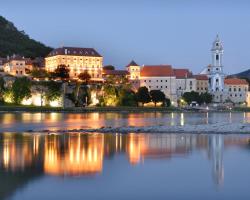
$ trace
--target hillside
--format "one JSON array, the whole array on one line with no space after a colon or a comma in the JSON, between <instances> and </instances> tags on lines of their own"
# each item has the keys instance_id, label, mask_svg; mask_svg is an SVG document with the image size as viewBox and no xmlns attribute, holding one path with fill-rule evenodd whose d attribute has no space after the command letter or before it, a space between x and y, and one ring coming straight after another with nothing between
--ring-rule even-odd
<instances>
[{"instance_id":1,"label":"hillside","mask_svg":"<svg viewBox=\"0 0 250 200\"><path fill-rule=\"evenodd\" d=\"M237 74L231 75L229 76L232 77L242 78L249 79L250 81L250 69L245 71L244 71Z\"/></svg>"},{"instance_id":2,"label":"hillside","mask_svg":"<svg viewBox=\"0 0 250 200\"><path fill-rule=\"evenodd\" d=\"M26 35L24 31L20 31L15 27L13 23L8 21L4 17L0 16L0 57L5 57L9 55L18 54L23 56L32 58L39 57L45 57L52 49L48 47L43 44L32 39L30 39L28 35Z\"/></svg>"}]
</instances>

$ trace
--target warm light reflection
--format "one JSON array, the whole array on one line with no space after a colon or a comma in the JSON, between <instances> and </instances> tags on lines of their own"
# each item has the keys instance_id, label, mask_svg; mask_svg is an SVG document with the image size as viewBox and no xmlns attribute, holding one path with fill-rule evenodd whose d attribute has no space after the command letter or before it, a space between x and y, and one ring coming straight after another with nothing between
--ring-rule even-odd
<instances>
[{"instance_id":1,"label":"warm light reflection","mask_svg":"<svg viewBox=\"0 0 250 200\"><path fill-rule=\"evenodd\" d=\"M2 168L7 171L11 171L28 170L37 168L43 173L51 175L68 176L72 176L91 175L101 173L103 169L103 163L104 157L112 157L113 159L120 154L126 153L130 164L135 165L140 163L147 164L148 159L166 159L177 158L180 156L187 156L195 149L201 150L206 153L207 157L210 161L211 174L218 185L222 185L224 180L224 165L223 154L225 149L234 146L240 147L245 149L249 148L250 136L241 137L217 135L200 135L178 134L135 134L133 133L125 135L121 134L82 134L76 133L59 135L61 134L46 135L34 134L5 134L0 135L0 163Z\"/></svg>"},{"instance_id":2,"label":"warm light reflection","mask_svg":"<svg viewBox=\"0 0 250 200\"><path fill-rule=\"evenodd\" d=\"M90 137L87 139L85 141L79 133L77 136L73 135L68 137L66 143L68 144L65 148L65 152L60 152L61 142L57 136L51 136L46 138L45 143L44 169L46 173L56 175L79 175L97 173L102 171L103 151L103 136L101 135Z\"/></svg>"}]
</instances>

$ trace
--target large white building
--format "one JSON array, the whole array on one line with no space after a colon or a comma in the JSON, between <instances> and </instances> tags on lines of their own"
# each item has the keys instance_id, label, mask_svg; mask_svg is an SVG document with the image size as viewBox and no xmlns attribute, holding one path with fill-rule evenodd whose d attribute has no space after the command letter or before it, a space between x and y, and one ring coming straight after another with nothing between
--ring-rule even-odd
<instances>
[{"instance_id":1,"label":"large white building","mask_svg":"<svg viewBox=\"0 0 250 200\"><path fill-rule=\"evenodd\" d=\"M140 72L140 87L146 86L149 90L161 90L166 96L166 97L170 99L173 105L177 105L177 100L176 81L176 77L174 73L174 71L171 65L153 65L155 66L149 65L151 66L143 66Z\"/></svg>"}]
</instances>

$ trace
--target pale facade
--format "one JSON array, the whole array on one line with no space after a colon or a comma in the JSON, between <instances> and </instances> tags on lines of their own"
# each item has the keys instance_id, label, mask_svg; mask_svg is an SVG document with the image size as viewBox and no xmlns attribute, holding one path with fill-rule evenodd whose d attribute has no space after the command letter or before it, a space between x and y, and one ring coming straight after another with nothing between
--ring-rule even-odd
<instances>
[{"instance_id":1,"label":"pale facade","mask_svg":"<svg viewBox=\"0 0 250 200\"><path fill-rule=\"evenodd\" d=\"M103 57L93 49L91 48L77 48L67 47L64 47L53 50L45 59L45 69L50 72L53 72L60 65L64 65L70 68L70 77L73 78L77 78L79 74L85 72L83 71L87 71L91 76L92 81L93 80L100 81L102 80Z\"/></svg>"},{"instance_id":2,"label":"pale facade","mask_svg":"<svg viewBox=\"0 0 250 200\"><path fill-rule=\"evenodd\" d=\"M23 76L27 75L27 70L31 70L30 66L26 66L26 62L25 59L17 56L18 57L13 56L13 57L7 60L3 67L4 72L10 74L14 76Z\"/></svg>"},{"instance_id":3,"label":"pale facade","mask_svg":"<svg viewBox=\"0 0 250 200\"><path fill-rule=\"evenodd\" d=\"M196 81L196 92L200 93L199 94L203 93L207 93L208 91L208 77L205 75L195 75Z\"/></svg>"},{"instance_id":4,"label":"pale facade","mask_svg":"<svg viewBox=\"0 0 250 200\"><path fill-rule=\"evenodd\" d=\"M171 66L169 65L160 65L158 66L146 66L142 67L141 73L140 76L140 87L144 87L143 86L147 87L149 91L154 90L161 90L166 96L166 97L170 99L173 105L177 105L176 83L176 78L174 74L174 72Z\"/></svg>"},{"instance_id":5,"label":"pale facade","mask_svg":"<svg viewBox=\"0 0 250 200\"><path fill-rule=\"evenodd\" d=\"M128 78L132 86L133 91L134 90L137 90L140 86L140 74L141 68L136 62L132 60L126 67L126 68L128 72L129 73Z\"/></svg>"},{"instance_id":6,"label":"pale facade","mask_svg":"<svg viewBox=\"0 0 250 200\"><path fill-rule=\"evenodd\" d=\"M177 96L178 98L182 97L182 95L186 92L196 91L196 80L193 76L191 72L187 69L172 69L174 70L174 74L176 78L176 90Z\"/></svg>"},{"instance_id":7,"label":"pale facade","mask_svg":"<svg viewBox=\"0 0 250 200\"><path fill-rule=\"evenodd\" d=\"M225 90L228 91L227 94L226 100L228 100L231 102L238 104L247 102L248 96L248 94L249 86L247 81L242 79L234 78L229 78L225 79Z\"/></svg>"}]
</instances>

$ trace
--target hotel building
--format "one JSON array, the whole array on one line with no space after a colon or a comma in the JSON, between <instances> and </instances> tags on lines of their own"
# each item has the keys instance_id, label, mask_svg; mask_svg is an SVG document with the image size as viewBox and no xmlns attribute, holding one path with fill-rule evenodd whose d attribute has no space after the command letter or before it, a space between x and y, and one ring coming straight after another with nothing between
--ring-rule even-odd
<instances>
[{"instance_id":1,"label":"hotel building","mask_svg":"<svg viewBox=\"0 0 250 200\"><path fill-rule=\"evenodd\" d=\"M77 78L79 74L85 71L87 71L91 76L91 80L96 81L102 81L102 76L103 58L95 49L91 48L84 48L66 47L63 47L55 49L45 58L45 69L50 72L53 72L60 65L64 65L70 68L70 77L73 78Z\"/></svg>"}]
</instances>

